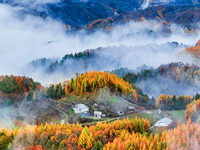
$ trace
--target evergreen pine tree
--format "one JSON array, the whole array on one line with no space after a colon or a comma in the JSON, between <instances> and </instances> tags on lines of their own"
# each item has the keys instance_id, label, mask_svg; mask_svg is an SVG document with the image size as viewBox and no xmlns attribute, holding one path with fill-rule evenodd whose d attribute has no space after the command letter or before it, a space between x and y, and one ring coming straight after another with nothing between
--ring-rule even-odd
<instances>
[{"instance_id":1,"label":"evergreen pine tree","mask_svg":"<svg viewBox=\"0 0 200 150\"><path fill-rule=\"evenodd\" d=\"M51 148L51 144L49 139L46 144L46 146L47 150L50 150Z\"/></svg>"},{"instance_id":2,"label":"evergreen pine tree","mask_svg":"<svg viewBox=\"0 0 200 150\"><path fill-rule=\"evenodd\" d=\"M59 145L59 150L62 150L64 147L64 141L61 141Z\"/></svg>"}]
</instances>

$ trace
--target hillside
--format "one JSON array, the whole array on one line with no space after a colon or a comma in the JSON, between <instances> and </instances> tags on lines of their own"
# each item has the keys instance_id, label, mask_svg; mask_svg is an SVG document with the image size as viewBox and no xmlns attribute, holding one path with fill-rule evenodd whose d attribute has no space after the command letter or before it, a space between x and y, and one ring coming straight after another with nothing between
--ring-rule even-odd
<instances>
[{"instance_id":1,"label":"hillside","mask_svg":"<svg viewBox=\"0 0 200 150\"><path fill-rule=\"evenodd\" d=\"M85 93L94 91L98 89L98 88L102 88L106 86L107 86L114 90L118 93L128 95L132 95L135 102L137 102L137 98L136 91L132 89L132 87L129 83L125 82L122 78L120 78L113 74L111 74L104 72L96 72L92 71L94 72L90 72L82 74L75 79L74 81L72 78L70 82L65 89L66 96L67 95L72 92L77 95L81 95Z\"/></svg>"},{"instance_id":2,"label":"hillside","mask_svg":"<svg viewBox=\"0 0 200 150\"><path fill-rule=\"evenodd\" d=\"M125 22L133 20L135 21L148 20L152 20L154 19L163 22L163 20L165 24L169 24L174 23L179 24L185 27L187 27L191 30L195 29L197 28L197 24L200 19L199 15L198 15L200 11L200 6L198 5L169 5L171 6L163 5L157 5L159 6L155 6L149 7L144 10L139 10L135 12L129 12L122 14L124 15L118 16L115 20L118 22Z\"/></svg>"},{"instance_id":3,"label":"hillside","mask_svg":"<svg viewBox=\"0 0 200 150\"><path fill-rule=\"evenodd\" d=\"M38 125L46 122L50 123L54 122L58 123L62 120L69 123L73 123L80 122L80 123L91 122L93 121L92 115L96 110L100 111L110 118L121 116L118 112L120 111L124 112L122 116L128 114L128 107L135 106L139 111L141 106L151 109L155 107L155 102L146 95L143 94L140 88L133 84L132 85L125 81L121 78L107 72L100 72L94 71L92 72L84 73L80 75L77 74L76 78L60 83L54 85L52 84L47 87L40 86L40 83L35 82L31 79L24 77L6 76L2 76L2 81L0 82L1 92L1 108L4 110L0 113L1 119L4 123L0 127L4 126L9 127L13 125L20 126L24 126L28 124L34 125L34 124ZM86 117L81 117L73 111L74 104L85 104L89 109L90 116L85 118ZM13 85L13 91L5 91L4 87L8 87Z\"/></svg>"},{"instance_id":4,"label":"hillside","mask_svg":"<svg viewBox=\"0 0 200 150\"><path fill-rule=\"evenodd\" d=\"M115 24L126 22L132 20L140 21L142 17L148 20L152 19L156 19L168 22L169 23L171 22L176 23L192 28L199 21L198 12L199 14L199 2L194 0L185 0L165 1L157 0L153 1L133 0L100 0L96 1L90 0L83 1L77 0L63 0L50 2L52 1L42 3L37 1L27 2L24 1L22 2L15 0L1 0L0 3L7 4L14 6L18 6L23 8L19 11L20 15L26 16L27 14L41 17L42 18L51 18L63 22L66 26L67 29L79 29L87 27L89 29L97 28L99 27L107 29L111 27ZM112 22L105 19L112 18ZM95 21L98 24L94 25Z\"/></svg>"},{"instance_id":5,"label":"hillside","mask_svg":"<svg viewBox=\"0 0 200 150\"><path fill-rule=\"evenodd\" d=\"M155 69L143 70L137 74L131 73L126 74L123 78L125 80L129 82L130 83L134 83L140 87L143 91L146 94L150 96L151 95L157 97L161 94L180 95L184 94L194 96L199 90L200 75L199 74L200 70L199 66L186 64L180 62L178 63L171 63L163 65Z\"/></svg>"},{"instance_id":6,"label":"hillside","mask_svg":"<svg viewBox=\"0 0 200 150\"><path fill-rule=\"evenodd\" d=\"M87 72L77 76L74 80L73 77L70 81L66 81L62 82L63 86L62 87L60 83L56 85L51 85L47 90L47 97L52 98L59 99L65 97L67 98L73 96L80 96L80 99L90 100L90 97L92 93L96 94L96 96L92 98L94 101L98 100L99 96L103 95L101 89L104 91L105 95L113 95L113 98L120 97L117 100L121 98L132 103L134 103L147 107L151 107L154 105L152 101L148 98L148 96L143 94L140 88L133 84L134 85L132 85L125 81L121 78L116 76L115 74L111 74L107 72L100 72L95 71L91 72ZM104 96L105 100L104 99L103 103L108 103L109 99ZM93 103L89 105L92 105L96 102L91 102Z\"/></svg>"},{"instance_id":7,"label":"hillside","mask_svg":"<svg viewBox=\"0 0 200 150\"><path fill-rule=\"evenodd\" d=\"M50 17L53 19L58 20L64 23L65 24L78 29L81 27L85 26L91 22L96 20L99 19L105 19L109 17L111 17L117 14L121 14L127 11L133 11L136 9L140 8L140 6L142 2L141 0L130 0L132 1L126 0L100 0L96 1L88 0L90 1L70 0L64 0L58 1L55 3L51 3L51 1L46 3L40 3L28 2L22 2L14 0L1 0L0 3L6 3L13 6L22 6L23 8L20 12L21 15L25 15L30 14L36 16L38 16L44 18Z\"/></svg>"}]
</instances>

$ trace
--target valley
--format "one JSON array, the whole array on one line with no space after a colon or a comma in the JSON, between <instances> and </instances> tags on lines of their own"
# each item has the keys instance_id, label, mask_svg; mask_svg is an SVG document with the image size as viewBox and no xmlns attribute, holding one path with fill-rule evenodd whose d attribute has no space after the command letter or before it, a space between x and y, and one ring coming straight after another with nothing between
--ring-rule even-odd
<instances>
[{"instance_id":1,"label":"valley","mask_svg":"<svg viewBox=\"0 0 200 150\"><path fill-rule=\"evenodd\" d=\"M32 0L28 1L10 0L0 0L0 137L0 150L198 150L200 146L200 44L200 0L84 0Z\"/></svg>"}]
</instances>

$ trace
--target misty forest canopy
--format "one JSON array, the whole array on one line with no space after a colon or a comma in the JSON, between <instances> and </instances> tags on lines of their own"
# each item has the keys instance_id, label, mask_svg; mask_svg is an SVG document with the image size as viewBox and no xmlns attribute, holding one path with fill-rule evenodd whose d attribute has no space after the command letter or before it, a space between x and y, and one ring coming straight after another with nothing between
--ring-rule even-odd
<instances>
[{"instance_id":1,"label":"misty forest canopy","mask_svg":"<svg viewBox=\"0 0 200 150\"><path fill-rule=\"evenodd\" d=\"M155 69L151 69L143 70L142 71L137 73L138 74L132 73L128 73L124 76L123 77L124 80L130 82L128 83L133 83L138 85L143 91L145 93L149 95L150 94L158 97L161 94L182 95L183 93L188 94L194 93L192 94L194 95L199 92L200 73L200 69L197 65L193 65L185 64L180 62L178 63L171 63L163 65Z\"/></svg>"},{"instance_id":2,"label":"misty forest canopy","mask_svg":"<svg viewBox=\"0 0 200 150\"><path fill-rule=\"evenodd\" d=\"M48 76L54 74L58 73L64 76L72 76L77 73L82 73L87 72L93 70L102 71L114 69L124 66L134 67L130 63L132 61L136 68L135 72L150 68L147 66L142 66L143 65L148 63L156 59L147 59L144 57L148 57L147 52L147 48L149 52L158 53L158 57L162 57L165 53L171 57L170 55L173 54L180 49L185 49L187 45L179 44L176 42L167 43L158 45L154 44L145 45L132 47L124 46L118 46L120 47L115 46L105 47L107 48L100 47L96 49L89 49L82 52L77 53L73 54L67 54L61 58L61 60L57 59L43 58L31 61L24 69L24 72L29 72L32 74L38 70L41 70L43 75L47 74ZM129 72L134 72L127 69L127 74L129 70ZM143 59L140 55L144 55ZM123 75L117 74L119 77ZM134 62L136 60L138 64ZM139 68L140 64L142 68ZM162 60L158 60L162 62L163 64Z\"/></svg>"}]
</instances>

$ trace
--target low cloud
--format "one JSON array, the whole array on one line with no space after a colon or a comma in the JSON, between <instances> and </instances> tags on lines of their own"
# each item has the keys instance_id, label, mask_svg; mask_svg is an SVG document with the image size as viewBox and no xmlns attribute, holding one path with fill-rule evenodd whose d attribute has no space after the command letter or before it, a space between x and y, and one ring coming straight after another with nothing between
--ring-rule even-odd
<instances>
[{"instance_id":1,"label":"low cloud","mask_svg":"<svg viewBox=\"0 0 200 150\"><path fill-rule=\"evenodd\" d=\"M19 7L11 7L0 3L0 52L1 52L0 57L0 74L8 74L23 75L21 69L27 64L33 60L40 58L60 58L67 54L81 52L87 49L94 49L100 47L113 47L112 53L108 54L112 59L116 46L119 52L121 47L123 51L123 46L129 47L129 51L134 51L126 54L125 53L123 59L124 63L123 67L135 67L138 65L148 64L151 66L157 66L163 61L163 63L173 61L174 56L169 55L165 57L164 53L168 53L168 49L163 49L163 52L153 53L150 49L148 52L148 44L154 45L153 44L161 45L168 42L176 41L180 44L181 43L188 45L193 45L199 40L199 35L192 36L186 35L184 31L181 27L173 24L167 28L173 31L173 34L165 35L163 34L164 26L156 21L132 22L122 25L116 25L111 32L106 32L99 30L89 34L84 30L77 31L72 33L66 31L65 25L49 18L44 19L26 14L25 18L18 18L18 10L22 9ZM184 47L178 50L178 52L184 50ZM141 59L131 59L136 56ZM141 47L145 47L146 51L144 52ZM122 53L121 53L115 55L123 55Z\"/></svg>"},{"instance_id":2,"label":"low cloud","mask_svg":"<svg viewBox=\"0 0 200 150\"><path fill-rule=\"evenodd\" d=\"M146 0L142 5L142 9L147 9L145 8L149 7L150 3L150 0Z\"/></svg>"},{"instance_id":3,"label":"low cloud","mask_svg":"<svg viewBox=\"0 0 200 150\"><path fill-rule=\"evenodd\" d=\"M145 9L154 4L167 4L172 2L176 2L176 0L145 0L141 6L142 9Z\"/></svg>"},{"instance_id":4,"label":"low cloud","mask_svg":"<svg viewBox=\"0 0 200 150\"><path fill-rule=\"evenodd\" d=\"M18 4L24 5L24 4L28 5L41 4L54 3L58 3L62 1L60 0L27 0L29 1L25 0L11 0L13 1L7 0L2 1L5 3Z\"/></svg>"}]
</instances>

